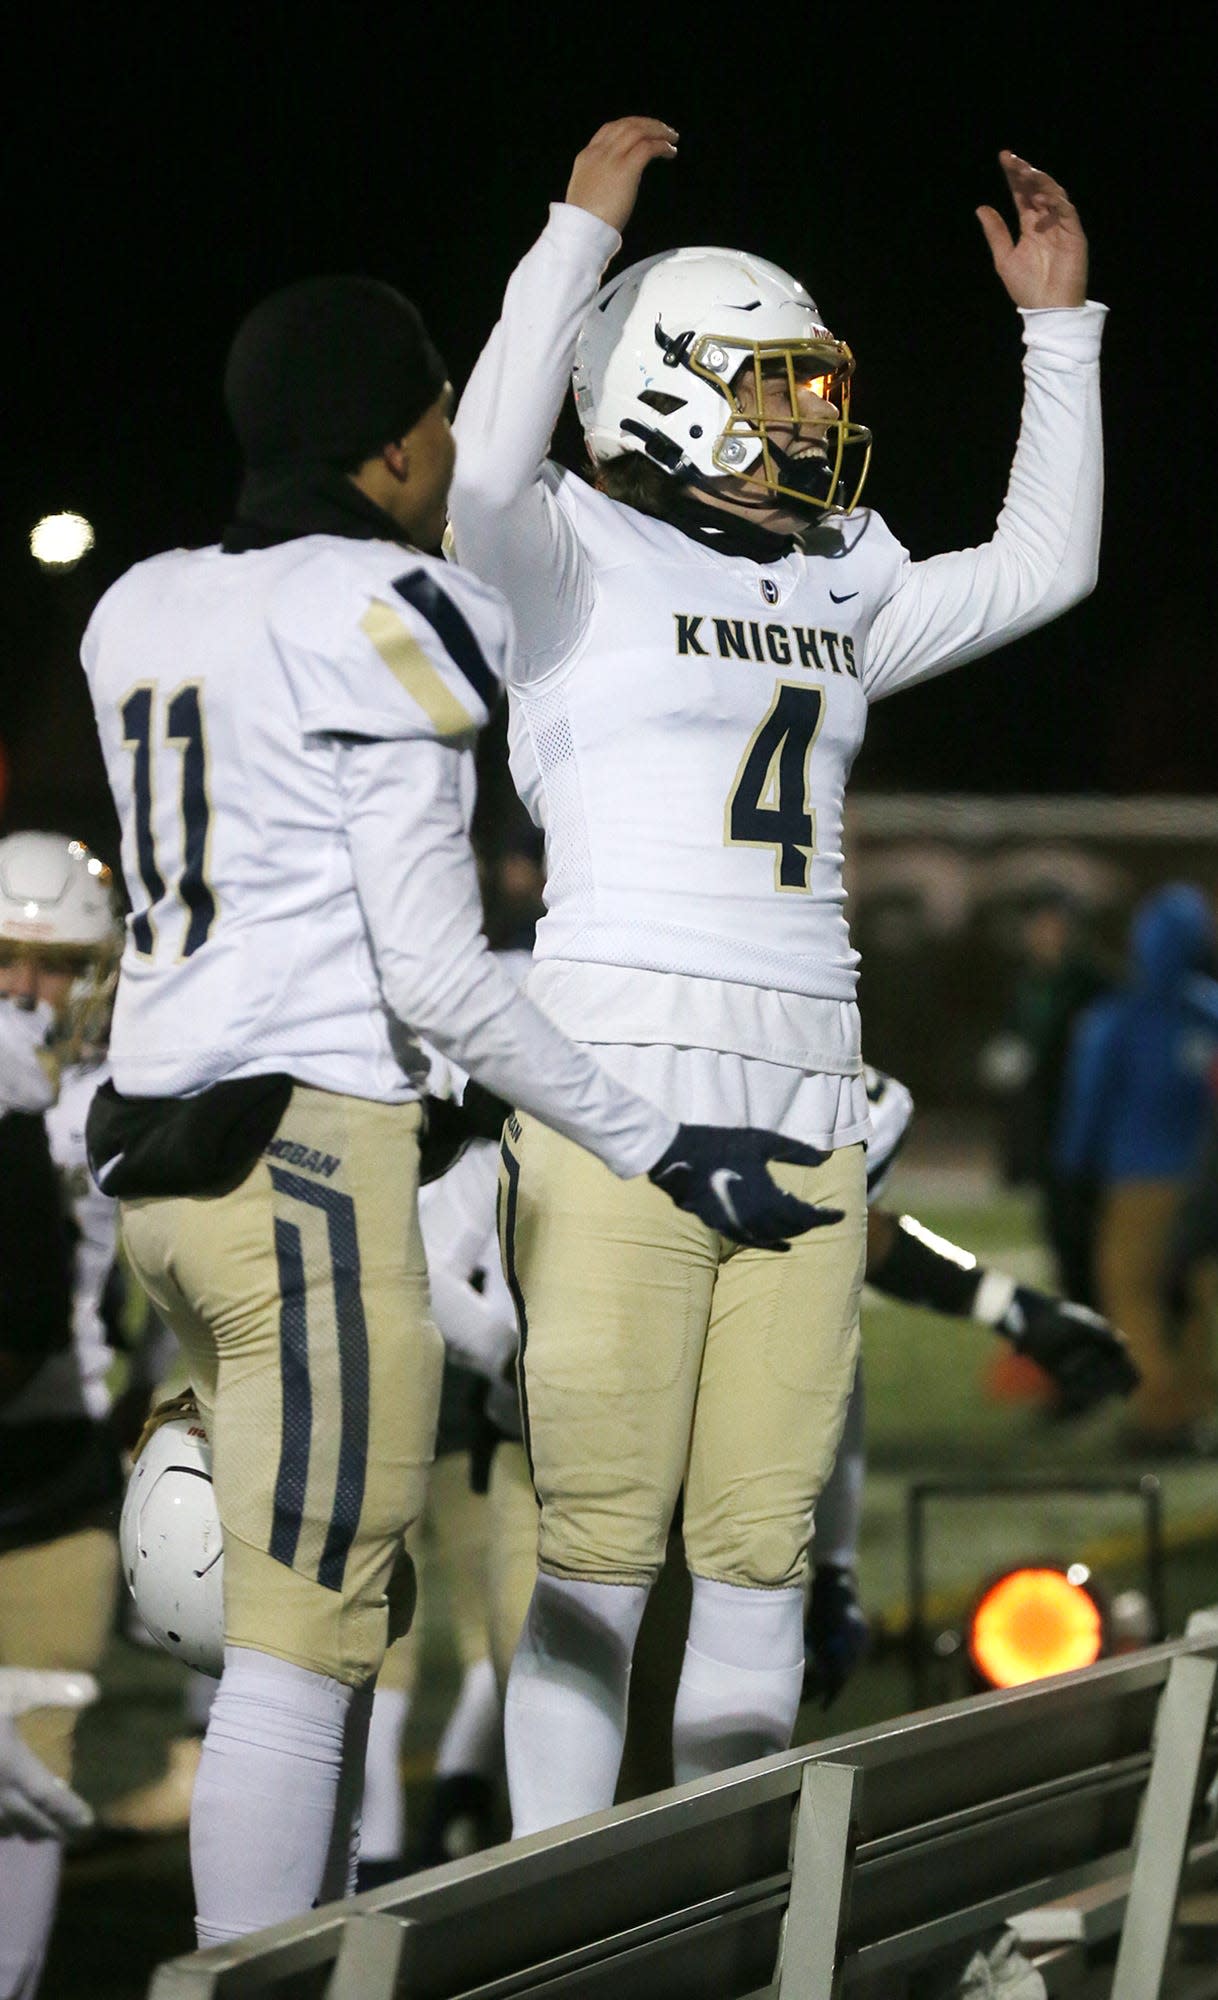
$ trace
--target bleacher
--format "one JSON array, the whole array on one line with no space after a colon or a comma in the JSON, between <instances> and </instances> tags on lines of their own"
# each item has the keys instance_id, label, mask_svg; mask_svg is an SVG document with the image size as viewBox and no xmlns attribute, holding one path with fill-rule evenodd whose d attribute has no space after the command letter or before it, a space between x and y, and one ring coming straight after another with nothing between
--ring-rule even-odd
<instances>
[{"instance_id":1,"label":"bleacher","mask_svg":"<svg viewBox=\"0 0 1218 2000\"><path fill-rule=\"evenodd\" d=\"M1213 1710L1218 1661L1218 1623L1209 1612L1191 1620L1188 1636L1056 1678L924 1710L686 1785L326 1907L243 1940L167 1962L155 1973L148 2000L221 2000L255 1994L286 2000L593 2000L940 2000L959 1992L966 1964L1012 1932L1047 1994L1089 2000L1199 2000L1218 1993L1218 1929L1193 1930L1194 1954L1214 1942L1211 1962L1181 1962L1179 1900L1218 1883L1218 1823L1210 1797L1218 1766Z\"/></svg>"}]
</instances>

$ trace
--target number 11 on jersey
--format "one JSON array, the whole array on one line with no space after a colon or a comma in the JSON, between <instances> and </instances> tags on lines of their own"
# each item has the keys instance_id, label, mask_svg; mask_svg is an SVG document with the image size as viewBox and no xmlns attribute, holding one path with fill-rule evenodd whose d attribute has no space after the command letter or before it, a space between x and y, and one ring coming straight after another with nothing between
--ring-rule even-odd
<instances>
[{"instance_id":1,"label":"number 11 on jersey","mask_svg":"<svg viewBox=\"0 0 1218 2000\"><path fill-rule=\"evenodd\" d=\"M207 784L206 745L199 685L185 684L170 698L166 712L165 740L180 753L179 795L182 830L182 868L173 889L186 910L188 921L181 957L188 958L208 939L216 914L216 898L205 877L210 814ZM125 744L133 751L133 799L137 868L150 905L132 917L132 935L137 951L145 957L154 954L156 939L151 912L166 896L166 882L158 861L152 822L154 784L156 687L146 683L133 688L120 705Z\"/></svg>"},{"instance_id":2,"label":"number 11 on jersey","mask_svg":"<svg viewBox=\"0 0 1218 2000\"><path fill-rule=\"evenodd\" d=\"M775 848L775 889L805 893L810 888L811 858L816 848L816 820L810 801L809 770L811 751L823 721L824 695L819 688L779 682L770 708L753 734L742 757L725 815L725 844Z\"/></svg>"}]
</instances>

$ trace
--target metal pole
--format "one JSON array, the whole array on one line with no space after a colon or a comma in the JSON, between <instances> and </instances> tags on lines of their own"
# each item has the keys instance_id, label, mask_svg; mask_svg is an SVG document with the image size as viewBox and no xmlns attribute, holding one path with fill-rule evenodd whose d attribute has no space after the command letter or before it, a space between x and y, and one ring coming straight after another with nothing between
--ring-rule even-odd
<instances>
[{"instance_id":1,"label":"metal pole","mask_svg":"<svg viewBox=\"0 0 1218 2000\"><path fill-rule=\"evenodd\" d=\"M861 1775L857 1767L810 1763L804 1768L795 1816L790 1895L779 1956L776 2000L833 2000L840 1924L847 1906L853 1839L853 1809L856 1784Z\"/></svg>"},{"instance_id":2,"label":"metal pole","mask_svg":"<svg viewBox=\"0 0 1218 2000\"><path fill-rule=\"evenodd\" d=\"M1195 1656L1173 1659L1156 1718L1153 1757L1138 1829L1135 1858L1110 2000L1160 2000L1218 1667L1214 1660Z\"/></svg>"}]
</instances>

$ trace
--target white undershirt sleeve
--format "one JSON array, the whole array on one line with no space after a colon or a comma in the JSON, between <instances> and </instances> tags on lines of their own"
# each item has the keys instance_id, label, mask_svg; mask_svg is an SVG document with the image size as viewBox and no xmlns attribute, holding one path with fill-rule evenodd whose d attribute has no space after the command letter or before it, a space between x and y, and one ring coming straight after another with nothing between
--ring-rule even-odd
<instances>
[{"instance_id":1,"label":"white undershirt sleeve","mask_svg":"<svg viewBox=\"0 0 1218 2000\"><path fill-rule=\"evenodd\" d=\"M588 621L593 599L592 572L572 527L553 495L556 474L545 458L567 392L579 328L596 293L604 266L621 245L618 232L582 208L555 202L547 227L509 280L501 316L467 383L454 422L458 458L448 506L456 559L503 593L512 607L518 642L512 677L520 681L540 678L571 655Z\"/></svg>"},{"instance_id":2,"label":"white undershirt sleeve","mask_svg":"<svg viewBox=\"0 0 1218 2000\"><path fill-rule=\"evenodd\" d=\"M647 1171L672 1142L677 1123L610 1077L586 1052L568 1040L525 996L485 946L476 871L461 812L460 750L428 737L410 741L336 740L335 767L355 880L386 1002L392 1013L489 1089L591 1151L622 1178Z\"/></svg>"},{"instance_id":3,"label":"white undershirt sleeve","mask_svg":"<svg viewBox=\"0 0 1218 2000\"><path fill-rule=\"evenodd\" d=\"M1006 496L993 538L984 545L905 564L897 591L876 615L865 651L862 680L870 701L997 649L1064 612L1094 589L1098 571L1103 482L1099 352L1106 307L1090 302L1078 308L1023 311L1025 392L1020 431Z\"/></svg>"}]
</instances>

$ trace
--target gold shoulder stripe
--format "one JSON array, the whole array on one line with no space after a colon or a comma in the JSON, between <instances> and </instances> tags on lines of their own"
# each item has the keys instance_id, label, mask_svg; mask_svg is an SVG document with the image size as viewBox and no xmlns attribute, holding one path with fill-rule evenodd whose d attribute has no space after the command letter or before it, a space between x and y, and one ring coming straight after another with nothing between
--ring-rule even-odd
<instances>
[{"instance_id":1,"label":"gold shoulder stripe","mask_svg":"<svg viewBox=\"0 0 1218 2000\"><path fill-rule=\"evenodd\" d=\"M426 714L442 738L465 736L476 729L475 720L453 693L402 619L386 604L373 600L360 622L361 628L404 690Z\"/></svg>"}]
</instances>

